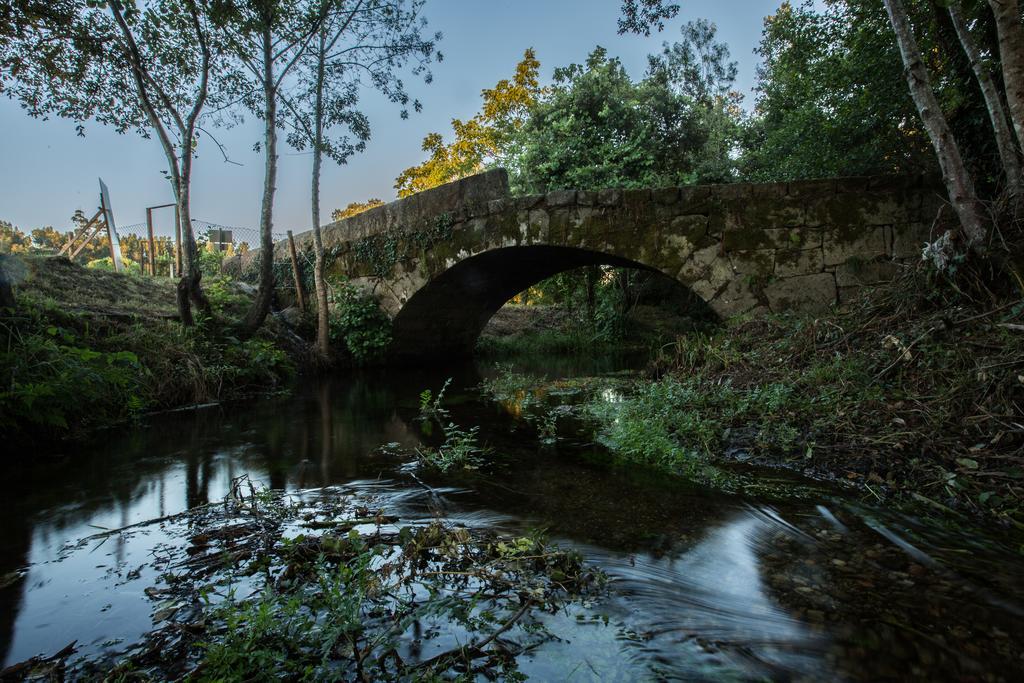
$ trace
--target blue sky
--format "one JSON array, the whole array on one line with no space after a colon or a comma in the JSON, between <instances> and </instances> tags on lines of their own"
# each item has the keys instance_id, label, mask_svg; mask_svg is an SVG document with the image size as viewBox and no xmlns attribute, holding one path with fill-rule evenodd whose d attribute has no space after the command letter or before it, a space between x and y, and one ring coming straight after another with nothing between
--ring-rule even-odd
<instances>
[{"instance_id":1,"label":"blue sky","mask_svg":"<svg viewBox=\"0 0 1024 683\"><path fill-rule=\"evenodd\" d=\"M422 161L421 139L432 130L448 134L450 118L469 118L479 109L481 90L511 75L525 48L535 47L545 81L555 67L582 60L596 44L619 56L632 75L640 76L646 64L646 55L659 50L662 41L675 39L682 22L703 17L715 22L739 66L739 89L749 94L755 82L756 57L753 52L759 40L764 16L774 12L782 0L681 0L682 12L662 33L648 37L616 35L616 25L621 0L427 0L430 29L444 32L441 48L446 60L435 66L432 86L417 85L415 93L424 104L424 111L402 122L395 107L368 93L363 102L374 129L368 150L345 166L326 166L322 186L322 208L325 221L332 209L371 197L394 199L393 180L403 169ZM109 185L118 225L143 222L145 207L174 201L161 171L166 166L157 143L132 134L120 135L97 124L88 124L85 138L76 137L73 123L55 119L44 121L31 119L12 101L0 97L0 209L0 217L24 229L48 225L67 230L71 214L79 208L91 214L98 202L97 175ZM216 134L240 166L225 164L213 145L201 146L193 183L193 217L226 225L257 227L264 161L251 148L260 139L261 125L251 122ZM275 216L275 231L309 229L309 157L282 146ZM166 233L170 226L167 216L158 220L158 231Z\"/></svg>"}]
</instances>

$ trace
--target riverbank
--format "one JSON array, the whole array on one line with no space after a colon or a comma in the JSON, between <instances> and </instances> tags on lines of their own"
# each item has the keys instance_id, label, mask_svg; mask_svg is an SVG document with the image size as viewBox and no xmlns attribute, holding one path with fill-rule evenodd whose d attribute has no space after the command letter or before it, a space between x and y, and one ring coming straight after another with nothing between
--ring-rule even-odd
<instances>
[{"instance_id":1,"label":"riverbank","mask_svg":"<svg viewBox=\"0 0 1024 683\"><path fill-rule=\"evenodd\" d=\"M1024 421L1020 407L1024 401L1024 301L969 294L947 282L939 282L919 269L884 287L862 293L841 308L819 315L764 315L732 321L713 332L681 335L658 351L644 379L635 382L617 402L596 401L581 410L594 424L598 439L621 460L657 466L711 485L731 486L734 480L719 477L715 464L733 462L789 468L811 476L857 486L866 498L892 505L908 504L953 518L961 514L982 515L1003 524L1024 529ZM530 378L505 380L520 389Z\"/></svg>"},{"instance_id":2,"label":"riverbank","mask_svg":"<svg viewBox=\"0 0 1024 683\"><path fill-rule=\"evenodd\" d=\"M215 316L188 329L178 324L173 280L126 275L81 267L61 257L23 256L21 260L16 309L0 319L0 370L4 379L4 390L0 395L0 424L6 436L17 442L38 444L79 437L94 429L114 425L151 412L242 398L283 388L303 362L303 344L272 316L256 336L243 342L231 337L226 322L238 318L248 305L251 296L228 280L210 277L204 282Z\"/></svg>"}]
</instances>

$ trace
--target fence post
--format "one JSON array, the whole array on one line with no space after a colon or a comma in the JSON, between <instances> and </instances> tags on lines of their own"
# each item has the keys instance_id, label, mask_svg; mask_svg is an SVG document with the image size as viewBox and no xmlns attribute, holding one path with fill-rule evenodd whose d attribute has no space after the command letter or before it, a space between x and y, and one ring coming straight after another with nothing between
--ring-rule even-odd
<instances>
[{"instance_id":1,"label":"fence post","mask_svg":"<svg viewBox=\"0 0 1024 683\"><path fill-rule=\"evenodd\" d=\"M297 300L300 311L306 312L305 296L303 289L295 245L292 231L288 229L287 234L289 246L289 250L295 284Z\"/></svg>"},{"instance_id":2,"label":"fence post","mask_svg":"<svg viewBox=\"0 0 1024 683\"><path fill-rule=\"evenodd\" d=\"M181 247L182 232L180 220L180 212L177 204L175 207L175 234L176 238L175 249L175 272L180 278L182 270L182 245Z\"/></svg>"},{"instance_id":3,"label":"fence post","mask_svg":"<svg viewBox=\"0 0 1024 683\"><path fill-rule=\"evenodd\" d=\"M148 237L148 243L150 275L154 277L156 276L155 254L155 245L153 224L152 215L153 208L151 207L146 209L146 214Z\"/></svg>"}]
</instances>

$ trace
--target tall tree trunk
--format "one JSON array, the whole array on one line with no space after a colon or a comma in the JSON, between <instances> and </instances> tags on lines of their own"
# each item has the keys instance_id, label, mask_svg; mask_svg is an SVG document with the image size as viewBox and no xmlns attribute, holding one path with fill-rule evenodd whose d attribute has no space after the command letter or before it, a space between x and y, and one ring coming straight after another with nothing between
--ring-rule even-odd
<instances>
[{"instance_id":1,"label":"tall tree trunk","mask_svg":"<svg viewBox=\"0 0 1024 683\"><path fill-rule=\"evenodd\" d=\"M269 21L262 36L265 139L265 174L260 223L260 255L259 286L256 298L241 324L241 335L252 336L262 324L269 312L274 292L274 261L272 228L273 206L276 185L277 163L277 95L274 74L273 41Z\"/></svg>"},{"instance_id":2,"label":"tall tree trunk","mask_svg":"<svg viewBox=\"0 0 1024 683\"><path fill-rule=\"evenodd\" d=\"M191 186L192 160L191 154L192 144L189 140L183 147L181 178L177 200L182 239L182 275L177 287L179 312L182 316L182 321L192 325L190 310L187 314L189 321L185 321L186 309L190 299L206 317L212 315L209 301L203 292L200 284L202 276L199 262L198 251L191 220Z\"/></svg>"},{"instance_id":3,"label":"tall tree trunk","mask_svg":"<svg viewBox=\"0 0 1024 683\"><path fill-rule=\"evenodd\" d=\"M958 216L967 244L974 249L981 249L987 235L972 179L964 163L955 139L941 110L934 92L916 40L913 34L908 16L902 0L884 0L885 5L898 43L910 92L938 157L939 163L950 200Z\"/></svg>"},{"instance_id":4,"label":"tall tree trunk","mask_svg":"<svg viewBox=\"0 0 1024 683\"><path fill-rule=\"evenodd\" d=\"M949 7L949 12L953 25L981 89L992 126L1009 193L1015 200L1024 195L1024 178L1021 165L1006 109L993 77L982 60L980 51L971 34L958 4L954 2Z\"/></svg>"},{"instance_id":5,"label":"tall tree trunk","mask_svg":"<svg viewBox=\"0 0 1024 683\"><path fill-rule=\"evenodd\" d=\"M325 74L325 62L327 55L326 33L327 29L326 24L320 29L316 82L314 124L313 161L311 195L311 204L315 254L314 271L314 280L317 302L317 345L322 356L326 359L330 354L329 325L329 312L327 288L325 277L325 256L320 223L320 185L323 139L323 94Z\"/></svg>"},{"instance_id":6,"label":"tall tree trunk","mask_svg":"<svg viewBox=\"0 0 1024 683\"><path fill-rule=\"evenodd\" d=\"M988 0L995 17L1003 77L1010 114L1017 137L1019 147L1024 151L1024 27L1022 23L1021 10L1018 0Z\"/></svg>"}]
</instances>

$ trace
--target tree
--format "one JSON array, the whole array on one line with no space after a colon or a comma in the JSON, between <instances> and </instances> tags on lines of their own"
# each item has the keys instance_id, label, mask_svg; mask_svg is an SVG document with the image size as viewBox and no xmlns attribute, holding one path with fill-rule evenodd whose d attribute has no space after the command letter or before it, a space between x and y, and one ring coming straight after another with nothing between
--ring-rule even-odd
<instances>
[{"instance_id":1,"label":"tree","mask_svg":"<svg viewBox=\"0 0 1024 683\"><path fill-rule=\"evenodd\" d=\"M336 209L332 211L331 217L333 221L340 221L344 219L358 214L375 207L384 205L384 202L378 198L372 198L364 202L351 202L343 209Z\"/></svg>"},{"instance_id":2,"label":"tree","mask_svg":"<svg viewBox=\"0 0 1024 683\"><path fill-rule=\"evenodd\" d=\"M317 345L324 358L329 356L329 318L324 249L320 225L320 188L323 156L343 165L353 154L363 150L370 134L369 119L355 108L364 78L389 99L402 107L402 116L407 118L410 100L398 71L410 59L419 59L412 72L430 82L431 74L425 67L435 54L436 35L431 39L421 36L426 24L420 15L424 0L359 0L353 4L335 0L316 0L316 34L304 57L306 69L296 99L285 98L293 132L288 139L295 148L311 147L313 157L311 179L311 209L315 249L314 280L317 299L318 324ZM341 127L346 132L330 137L330 131ZM419 101L412 101L413 107L419 111Z\"/></svg>"},{"instance_id":3,"label":"tree","mask_svg":"<svg viewBox=\"0 0 1024 683\"><path fill-rule=\"evenodd\" d=\"M742 95L732 89L737 75L737 63L730 60L730 51L727 45L716 40L717 26L703 19L685 23L681 28L682 40L672 44L664 43L662 54L649 56L648 78L666 83L673 91L687 99L689 106L700 116L699 127L706 132L707 139L696 172L704 182L728 182L735 179L735 165L733 154L740 141L742 113L741 107Z\"/></svg>"},{"instance_id":4,"label":"tree","mask_svg":"<svg viewBox=\"0 0 1024 683\"><path fill-rule=\"evenodd\" d=\"M237 6L228 29L234 53L240 68L232 72L229 84L222 96L227 101L240 103L263 121L263 139L261 145L264 156L264 174L260 216L260 248L258 290L255 299L239 325L238 334L243 337L252 336L262 324L270 310L274 290L273 253L273 210L277 179L278 129L282 124L277 115L285 80L305 54L310 42L318 35L323 16L318 3L313 7L298 0L252 0Z\"/></svg>"},{"instance_id":5,"label":"tree","mask_svg":"<svg viewBox=\"0 0 1024 683\"><path fill-rule=\"evenodd\" d=\"M765 18L762 39L756 51L760 58L754 110L747 123L740 166L744 177L754 181L774 181L844 175L864 175L932 172L937 166L902 76L902 63L886 16L876 2L848 2L827 2L823 11L817 11L811 2L800 4L783 3L775 14Z\"/></svg>"},{"instance_id":6,"label":"tree","mask_svg":"<svg viewBox=\"0 0 1024 683\"><path fill-rule=\"evenodd\" d=\"M989 4L995 17L1003 79L1009 111L1017 137L1018 145L1024 150L1024 27L1022 21L1021 9L1018 0L989 0Z\"/></svg>"},{"instance_id":7,"label":"tree","mask_svg":"<svg viewBox=\"0 0 1024 683\"><path fill-rule=\"evenodd\" d=\"M935 150L951 202L957 214L968 245L975 248L981 248L987 235L975 189L973 180L962 159L959 148L935 95L905 8L901 0L883 0L897 39L905 69L904 73L911 94Z\"/></svg>"},{"instance_id":8,"label":"tree","mask_svg":"<svg viewBox=\"0 0 1024 683\"><path fill-rule=\"evenodd\" d=\"M25 253L31 248L31 238L9 222L0 220L0 254Z\"/></svg>"},{"instance_id":9,"label":"tree","mask_svg":"<svg viewBox=\"0 0 1024 683\"><path fill-rule=\"evenodd\" d=\"M560 188L587 189L687 184L700 180L696 168L708 137L699 124L700 118L689 98L674 92L668 80L652 77L633 83L618 59L608 57L606 50L598 46L584 63L556 69L552 88L533 109L516 138L508 164L512 173L512 181L518 191L539 192Z\"/></svg>"},{"instance_id":10,"label":"tree","mask_svg":"<svg viewBox=\"0 0 1024 683\"><path fill-rule=\"evenodd\" d=\"M679 5L665 2L661 0L623 0L621 11L621 16L618 21L618 34L635 33L649 36L653 27L660 31L664 29L664 22L676 16L679 10Z\"/></svg>"},{"instance_id":11,"label":"tree","mask_svg":"<svg viewBox=\"0 0 1024 683\"><path fill-rule=\"evenodd\" d=\"M114 126L119 133L134 129L144 136L156 136L168 164L167 175L177 202L183 241L183 275L178 287L179 312L184 325L192 322L190 300L207 312L210 307L201 289L190 210L192 168L200 119L208 97L216 54L210 38L224 3L208 0L61 0L51 4L22 0L4 8L10 20L9 39L0 44L0 62L5 93L21 102L30 115L44 118L52 113L78 122L82 134L82 122L92 119Z\"/></svg>"},{"instance_id":12,"label":"tree","mask_svg":"<svg viewBox=\"0 0 1024 683\"><path fill-rule=\"evenodd\" d=\"M957 2L951 2L948 9L955 30L980 87L992 127L1001 164L1010 196L1015 202L1024 196L1024 177L1018 152L1010 126L1008 114L1002 97L968 25L968 22Z\"/></svg>"},{"instance_id":13,"label":"tree","mask_svg":"<svg viewBox=\"0 0 1024 683\"><path fill-rule=\"evenodd\" d=\"M423 140L422 150L429 153L429 158L420 164L403 171L395 180L395 187L399 197L405 197L482 171L488 163L507 159L506 149L524 123L528 114L543 92L539 84L539 62L533 49L529 47L517 65L513 78L500 80L494 88L482 90L483 105L480 112L467 121L452 119L454 141L446 144L440 132L428 134Z\"/></svg>"}]
</instances>

